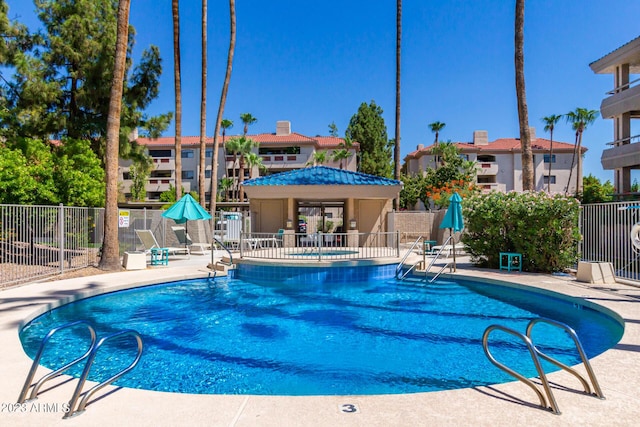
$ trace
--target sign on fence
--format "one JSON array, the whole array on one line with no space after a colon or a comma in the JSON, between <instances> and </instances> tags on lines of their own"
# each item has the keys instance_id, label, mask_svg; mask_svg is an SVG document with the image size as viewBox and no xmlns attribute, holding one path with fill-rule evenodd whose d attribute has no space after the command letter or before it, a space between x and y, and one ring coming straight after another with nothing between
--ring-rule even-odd
<instances>
[{"instance_id":1,"label":"sign on fence","mask_svg":"<svg viewBox=\"0 0 640 427\"><path fill-rule=\"evenodd\" d=\"M128 228L130 223L130 211L126 210L119 210L119 227L122 228Z\"/></svg>"}]
</instances>

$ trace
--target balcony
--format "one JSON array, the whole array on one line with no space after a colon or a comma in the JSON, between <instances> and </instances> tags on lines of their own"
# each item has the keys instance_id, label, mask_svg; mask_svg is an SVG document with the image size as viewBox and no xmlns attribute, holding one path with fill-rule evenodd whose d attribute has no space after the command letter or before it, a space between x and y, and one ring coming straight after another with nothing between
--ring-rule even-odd
<instances>
[{"instance_id":1,"label":"balcony","mask_svg":"<svg viewBox=\"0 0 640 427\"><path fill-rule=\"evenodd\" d=\"M627 143L629 144L619 145L603 150L601 157L601 163L604 170L611 170L619 168L634 167L640 164L640 143Z\"/></svg>"},{"instance_id":2,"label":"balcony","mask_svg":"<svg viewBox=\"0 0 640 427\"><path fill-rule=\"evenodd\" d=\"M262 159L263 165L267 167L304 167L309 158L308 156L299 154L272 154L270 155L261 155Z\"/></svg>"},{"instance_id":3,"label":"balcony","mask_svg":"<svg viewBox=\"0 0 640 427\"><path fill-rule=\"evenodd\" d=\"M609 96L602 101L600 109L603 118L611 118L622 115L624 113L630 112L633 117L640 117L640 83L639 85L640 79L637 79L627 84L607 93Z\"/></svg>"},{"instance_id":4,"label":"balcony","mask_svg":"<svg viewBox=\"0 0 640 427\"><path fill-rule=\"evenodd\" d=\"M477 168L477 175L480 176L485 176L489 175L490 176L497 175L499 171L499 167L497 163L489 162L479 162Z\"/></svg>"},{"instance_id":5,"label":"balcony","mask_svg":"<svg viewBox=\"0 0 640 427\"><path fill-rule=\"evenodd\" d=\"M154 158L153 159L154 170L174 170L175 168L175 160L172 158L156 158L158 157Z\"/></svg>"}]
</instances>

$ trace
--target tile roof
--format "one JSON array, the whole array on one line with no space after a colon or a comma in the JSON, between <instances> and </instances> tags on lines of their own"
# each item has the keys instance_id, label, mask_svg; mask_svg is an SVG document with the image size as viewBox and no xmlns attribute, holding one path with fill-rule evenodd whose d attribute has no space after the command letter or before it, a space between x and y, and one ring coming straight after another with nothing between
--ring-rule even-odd
<instances>
[{"instance_id":1,"label":"tile roof","mask_svg":"<svg viewBox=\"0 0 640 427\"><path fill-rule=\"evenodd\" d=\"M400 181L382 177L324 166L314 166L275 174L244 181L243 186L279 186L302 185L364 185L387 186L401 185Z\"/></svg>"},{"instance_id":2,"label":"tile roof","mask_svg":"<svg viewBox=\"0 0 640 427\"><path fill-rule=\"evenodd\" d=\"M344 139L336 137L326 136L309 137L298 133L291 133L287 135L277 135L274 133L260 133L262 134L246 135L250 138L259 143L278 144L309 144L324 149L337 148L340 143L344 143ZM167 137L161 137L153 139L149 138L139 137L136 141L141 145L162 146L175 145L175 136L169 136ZM181 136L182 147L197 146L200 144L200 136ZM213 145L213 137L206 137L206 145ZM229 138L241 136L239 135L226 135L225 140L226 142ZM353 148L359 150L359 143L353 142ZM222 145L222 138L218 140Z\"/></svg>"},{"instance_id":3,"label":"tile roof","mask_svg":"<svg viewBox=\"0 0 640 427\"><path fill-rule=\"evenodd\" d=\"M520 139L516 138L501 138L484 145L475 145L471 143L459 142L452 143L463 153L476 152L521 152L521 146ZM537 138L532 141L532 151L537 152L550 150L551 142L549 139L541 138ZM559 141L553 140L553 149L557 152L573 152L575 145ZM428 155L434 144L415 151L408 154L405 158L416 158L422 155ZM587 151L586 147L582 146L581 149L583 153Z\"/></svg>"}]
</instances>

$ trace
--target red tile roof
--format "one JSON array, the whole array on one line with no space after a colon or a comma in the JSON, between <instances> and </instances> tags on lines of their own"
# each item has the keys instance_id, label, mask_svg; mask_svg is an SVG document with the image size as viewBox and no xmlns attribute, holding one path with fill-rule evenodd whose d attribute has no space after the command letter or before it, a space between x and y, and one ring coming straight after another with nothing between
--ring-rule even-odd
<instances>
[{"instance_id":1,"label":"red tile roof","mask_svg":"<svg viewBox=\"0 0 640 427\"><path fill-rule=\"evenodd\" d=\"M475 145L471 143L467 143L457 142L453 143L462 153L479 152L521 152L521 146L520 139L514 138L501 138L484 145ZM533 152L545 152L550 150L551 140L542 138L536 138L531 143ZM555 152L573 152L575 145L559 141L553 140L553 148ZM406 156L405 159L416 158L424 155L428 155L433 145L432 145L413 151ZM583 153L587 151L586 147L582 146L581 150Z\"/></svg>"},{"instance_id":2,"label":"red tile roof","mask_svg":"<svg viewBox=\"0 0 640 427\"><path fill-rule=\"evenodd\" d=\"M338 147L340 143L345 143L343 138L327 136L308 137L298 133L291 133L287 135L277 135L274 133L261 133L263 134L247 135L250 138L261 144L304 144L315 145L316 147L325 149ZM161 146L175 145L175 137L160 137L155 139L139 137L137 141L140 145ZM188 146L198 146L200 143L200 136L181 136L181 142L183 147ZM206 145L213 145L213 137L206 137ZM358 143L352 144L356 150L360 147ZM225 141L235 136L227 135ZM222 143L221 136L218 142Z\"/></svg>"}]
</instances>

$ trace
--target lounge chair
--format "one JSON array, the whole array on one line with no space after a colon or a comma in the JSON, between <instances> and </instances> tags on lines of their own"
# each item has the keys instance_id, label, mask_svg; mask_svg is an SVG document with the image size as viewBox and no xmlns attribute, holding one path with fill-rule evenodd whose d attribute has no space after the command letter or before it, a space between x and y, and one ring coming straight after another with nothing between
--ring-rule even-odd
<instances>
[{"instance_id":1,"label":"lounge chair","mask_svg":"<svg viewBox=\"0 0 640 427\"><path fill-rule=\"evenodd\" d=\"M145 253L150 255L152 248L162 248L168 250L169 255L175 255L180 254L187 255L189 258L190 252L188 247L179 248L181 247L168 247L164 248L159 245L154 235L151 230L134 230L145 248Z\"/></svg>"},{"instance_id":2,"label":"lounge chair","mask_svg":"<svg viewBox=\"0 0 640 427\"><path fill-rule=\"evenodd\" d=\"M185 228L180 226L171 226L172 229L177 238L180 245L183 245L190 250L190 253L195 253L204 254L211 250L211 245L206 243L201 243L193 242L191 238ZM193 248L198 248L198 251L193 251Z\"/></svg>"}]
</instances>

